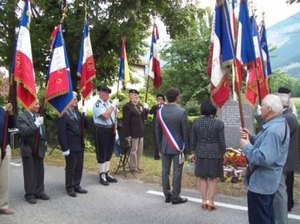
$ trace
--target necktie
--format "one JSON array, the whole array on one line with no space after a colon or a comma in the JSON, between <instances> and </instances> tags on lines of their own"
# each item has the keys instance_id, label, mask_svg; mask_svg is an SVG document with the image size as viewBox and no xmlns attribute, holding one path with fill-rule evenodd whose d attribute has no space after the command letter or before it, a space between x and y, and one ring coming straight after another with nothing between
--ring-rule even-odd
<instances>
[{"instance_id":1,"label":"necktie","mask_svg":"<svg viewBox=\"0 0 300 224\"><path fill-rule=\"evenodd\" d=\"M76 113L74 109L72 112L75 119L78 120L77 114Z\"/></svg>"}]
</instances>

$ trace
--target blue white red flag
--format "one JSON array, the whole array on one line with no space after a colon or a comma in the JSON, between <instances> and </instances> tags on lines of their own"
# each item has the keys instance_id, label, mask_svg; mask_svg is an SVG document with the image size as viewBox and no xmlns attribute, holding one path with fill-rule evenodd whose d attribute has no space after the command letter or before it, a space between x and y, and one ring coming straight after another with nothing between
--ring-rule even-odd
<instances>
[{"instance_id":1,"label":"blue white red flag","mask_svg":"<svg viewBox=\"0 0 300 224\"><path fill-rule=\"evenodd\" d=\"M250 20L247 3L247 0L241 0L240 5L238 33L237 48L236 56L239 61L240 61L241 65L245 65L254 61L255 61L255 53L252 34L252 30Z\"/></svg>"},{"instance_id":2,"label":"blue white red flag","mask_svg":"<svg viewBox=\"0 0 300 224\"><path fill-rule=\"evenodd\" d=\"M239 18L238 33L236 49L236 60L237 76L240 81L238 84L236 81L236 86L242 87L241 86L242 84L241 80L242 80L244 70L243 66L245 66L250 63L254 63L256 56L255 58L255 53L253 41L252 30L249 15L248 9L247 0L241 0L240 3Z\"/></svg>"},{"instance_id":3,"label":"blue white red flag","mask_svg":"<svg viewBox=\"0 0 300 224\"><path fill-rule=\"evenodd\" d=\"M36 90L35 77L33 65L31 46L30 33L29 28L30 24L31 10L31 5L29 0L26 0L25 2L23 11L20 23L19 31L17 39L16 47L12 65L12 71L14 79L17 83L16 92L17 90L17 96L18 102L20 102L23 107L27 109L32 106L37 97Z\"/></svg>"},{"instance_id":4,"label":"blue white red flag","mask_svg":"<svg viewBox=\"0 0 300 224\"><path fill-rule=\"evenodd\" d=\"M55 27L53 35L50 36L54 37L52 44L52 56L47 77L47 84L46 89L45 100L54 108L56 112L58 112L60 116L64 113L67 108L73 97L73 90L71 77L68 59L64 40L62 30L62 25L60 24Z\"/></svg>"},{"instance_id":5,"label":"blue white red flag","mask_svg":"<svg viewBox=\"0 0 300 224\"><path fill-rule=\"evenodd\" d=\"M122 39L122 43L120 56L120 60L119 75L119 79L123 81L125 83L129 81L130 81L129 70L127 59L126 46L126 40L124 39Z\"/></svg>"},{"instance_id":6,"label":"blue white red flag","mask_svg":"<svg viewBox=\"0 0 300 224\"><path fill-rule=\"evenodd\" d=\"M230 18L228 10L227 1L221 0L217 0L216 3L214 15L214 22L213 22L211 38L209 59L208 62L208 74L211 79L211 86L210 84L212 102L220 109L224 104L230 97L230 87L228 78L229 66L232 62L235 57L234 53L234 45L231 31L231 27Z\"/></svg>"},{"instance_id":7,"label":"blue white red flag","mask_svg":"<svg viewBox=\"0 0 300 224\"><path fill-rule=\"evenodd\" d=\"M260 37L261 37L260 41L262 50L263 60L265 63L266 64L265 69L265 75L267 76L271 75L272 71L270 61L268 46L267 39L266 30L264 22L263 22L261 26L260 33Z\"/></svg>"},{"instance_id":8,"label":"blue white red flag","mask_svg":"<svg viewBox=\"0 0 300 224\"><path fill-rule=\"evenodd\" d=\"M84 28L83 32L83 36L81 44L80 54L78 62L77 74L80 78L80 90L83 98L86 99L93 91L93 85L92 80L95 78L96 74L95 65L93 55L92 47L90 39L89 30L89 20L88 15L85 20Z\"/></svg>"},{"instance_id":9,"label":"blue white red flag","mask_svg":"<svg viewBox=\"0 0 300 224\"><path fill-rule=\"evenodd\" d=\"M249 63L247 67L248 67L248 71L246 87L245 92L245 97L249 104L253 106L257 105L256 104L256 100L259 96L259 92L257 91L261 91L260 92L261 101L268 93L268 88L264 73L264 65L262 59L262 50L260 44L260 39L256 22L254 16L252 16L250 20L251 24L252 34L255 53L255 60L253 63Z\"/></svg>"},{"instance_id":10,"label":"blue white red flag","mask_svg":"<svg viewBox=\"0 0 300 224\"><path fill-rule=\"evenodd\" d=\"M156 24L153 25L152 38L150 51L149 70L149 75L153 82L154 87L157 89L159 88L162 82L162 78L161 74L159 57L157 47L157 42L159 38L159 36L158 29Z\"/></svg>"}]
</instances>

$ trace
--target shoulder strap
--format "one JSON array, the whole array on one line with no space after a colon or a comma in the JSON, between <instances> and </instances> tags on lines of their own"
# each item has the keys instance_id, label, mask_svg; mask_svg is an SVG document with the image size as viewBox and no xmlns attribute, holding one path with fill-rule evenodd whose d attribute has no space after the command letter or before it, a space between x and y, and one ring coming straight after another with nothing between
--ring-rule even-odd
<instances>
[{"instance_id":1,"label":"shoulder strap","mask_svg":"<svg viewBox=\"0 0 300 224\"><path fill-rule=\"evenodd\" d=\"M282 142L282 146L283 145L286 139L287 135L287 122L285 120L285 133L284 138Z\"/></svg>"}]
</instances>

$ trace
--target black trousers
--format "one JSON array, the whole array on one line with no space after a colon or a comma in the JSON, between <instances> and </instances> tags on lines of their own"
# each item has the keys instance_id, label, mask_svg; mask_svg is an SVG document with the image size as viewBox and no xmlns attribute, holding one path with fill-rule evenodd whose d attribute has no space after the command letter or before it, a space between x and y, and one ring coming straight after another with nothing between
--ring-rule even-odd
<instances>
[{"instance_id":1,"label":"black trousers","mask_svg":"<svg viewBox=\"0 0 300 224\"><path fill-rule=\"evenodd\" d=\"M286 182L285 180L287 189L288 203L288 209L289 211L293 208L294 204L293 192L294 182L294 171L291 171L286 173Z\"/></svg>"},{"instance_id":2,"label":"black trousers","mask_svg":"<svg viewBox=\"0 0 300 224\"><path fill-rule=\"evenodd\" d=\"M157 144L156 137L155 122L152 122L152 132L154 144L155 149L154 147L154 159L158 159L160 158L159 151L159 146Z\"/></svg>"},{"instance_id":3,"label":"black trousers","mask_svg":"<svg viewBox=\"0 0 300 224\"><path fill-rule=\"evenodd\" d=\"M273 206L273 202L274 196L276 194L268 195L259 194L249 191L248 190L247 196L248 210L248 214L249 224L273 224L275 223Z\"/></svg>"},{"instance_id":4,"label":"black trousers","mask_svg":"<svg viewBox=\"0 0 300 224\"><path fill-rule=\"evenodd\" d=\"M22 157L23 167L24 184L25 194L25 198L27 199L32 198L36 196L42 195L44 192L44 163L43 158L30 156L31 157Z\"/></svg>"},{"instance_id":5,"label":"black trousers","mask_svg":"<svg viewBox=\"0 0 300 224\"><path fill-rule=\"evenodd\" d=\"M110 161L111 158L113 153L114 147L115 137L115 133L113 128L106 128L98 127L94 127L94 138L96 149L97 162L100 163L105 163L106 161Z\"/></svg>"},{"instance_id":6,"label":"black trousers","mask_svg":"<svg viewBox=\"0 0 300 224\"><path fill-rule=\"evenodd\" d=\"M74 152L71 151L69 155L65 157L66 164L65 177L65 186L67 191L71 191L75 188L79 186L82 178L83 167L84 151Z\"/></svg>"}]
</instances>

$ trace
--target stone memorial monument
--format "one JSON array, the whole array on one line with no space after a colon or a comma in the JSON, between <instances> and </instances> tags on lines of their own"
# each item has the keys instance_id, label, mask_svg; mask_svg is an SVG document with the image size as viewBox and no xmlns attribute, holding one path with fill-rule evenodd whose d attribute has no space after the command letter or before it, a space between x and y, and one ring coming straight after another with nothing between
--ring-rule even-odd
<instances>
[{"instance_id":1,"label":"stone memorial monument","mask_svg":"<svg viewBox=\"0 0 300 224\"><path fill-rule=\"evenodd\" d=\"M238 101L230 100L217 112L218 118L219 119L223 121L225 126L225 133L226 147L240 148L239 144L240 142L240 137L239 128L241 127L240 116ZM245 128L246 128L251 132L249 133L254 133L254 124L253 126L254 118L254 110L247 104L243 104L243 108L245 124Z\"/></svg>"}]
</instances>

